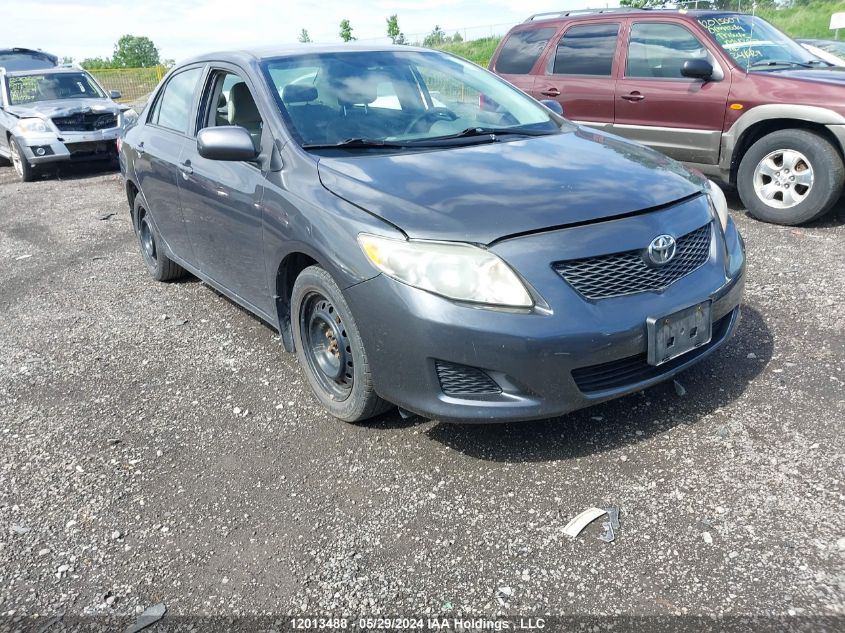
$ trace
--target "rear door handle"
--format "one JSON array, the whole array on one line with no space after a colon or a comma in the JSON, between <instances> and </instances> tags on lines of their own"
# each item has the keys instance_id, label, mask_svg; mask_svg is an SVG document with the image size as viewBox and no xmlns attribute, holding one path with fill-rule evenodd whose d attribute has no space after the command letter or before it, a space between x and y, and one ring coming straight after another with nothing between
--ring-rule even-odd
<instances>
[{"instance_id":1,"label":"rear door handle","mask_svg":"<svg viewBox=\"0 0 845 633\"><path fill-rule=\"evenodd\" d=\"M622 95L621 98L632 102L638 102L644 100L645 96L636 91L626 95Z\"/></svg>"},{"instance_id":2,"label":"rear door handle","mask_svg":"<svg viewBox=\"0 0 845 633\"><path fill-rule=\"evenodd\" d=\"M542 95L552 97L556 97L560 95L561 91L554 87L552 87L542 91L541 92Z\"/></svg>"},{"instance_id":3,"label":"rear door handle","mask_svg":"<svg viewBox=\"0 0 845 633\"><path fill-rule=\"evenodd\" d=\"M179 168L180 170L186 178L193 173L193 168L189 159L179 164Z\"/></svg>"}]
</instances>

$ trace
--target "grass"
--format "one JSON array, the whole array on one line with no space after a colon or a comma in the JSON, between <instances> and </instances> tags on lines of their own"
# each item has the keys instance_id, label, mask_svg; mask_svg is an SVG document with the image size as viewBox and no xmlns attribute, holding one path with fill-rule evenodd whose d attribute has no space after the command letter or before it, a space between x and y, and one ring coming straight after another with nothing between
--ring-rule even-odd
<instances>
[{"instance_id":1,"label":"grass","mask_svg":"<svg viewBox=\"0 0 845 633\"><path fill-rule=\"evenodd\" d=\"M457 55L475 63L481 66L486 67L496 48L502 36L493 36L474 40L469 40L461 42L444 44L440 49Z\"/></svg>"},{"instance_id":2,"label":"grass","mask_svg":"<svg viewBox=\"0 0 845 633\"><path fill-rule=\"evenodd\" d=\"M817 2L806 6L793 8L758 10L758 15L768 20L793 38L803 38L834 39L834 33L829 28L831 14L837 12L845 12L845 2Z\"/></svg>"},{"instance_id":3,"label":"grass","mask_svg":"<svg viewBox=\"0 0 845 633\"><path fill-rule=\"evenodd\" d=\"M841 2L816 2L805 6L792 8L759 10L756 14L767 20L792 37L799 38L833 39L835 33L829 29L830 17L833 12L845 12L845 1ZM444 44L440 49L463 57L483 67L487 66L502 36L492 36L475 40Z\"/></svg>"}]
</instances>

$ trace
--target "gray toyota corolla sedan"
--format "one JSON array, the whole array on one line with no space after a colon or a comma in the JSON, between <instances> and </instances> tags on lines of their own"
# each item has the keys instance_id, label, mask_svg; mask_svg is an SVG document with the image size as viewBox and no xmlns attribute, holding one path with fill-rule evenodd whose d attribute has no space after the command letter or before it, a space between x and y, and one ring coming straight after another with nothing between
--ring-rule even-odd
<instances>
[{"instance_id":1,"label":"gray toyota corolla sedan","mask_svg":"<svg viewBox=\"0 0 845 633\"><path fill-rule=\"evenodd\" d=\"M172 280L189 271L278 329L285 349L296 353L315 395L334 416L351 422L371 417L393 405L424 416L453 421L509 421L554 416L653 385L698 362L724 344L738 324L745 269L744 247L719 187L656 152L607 134L576 126L483 69L443 53L408 47L310 47L210 54L183 63L169 73L122 144L120 156L133 223L147 270L158 280Z\"/></svg>"}]
</instances>

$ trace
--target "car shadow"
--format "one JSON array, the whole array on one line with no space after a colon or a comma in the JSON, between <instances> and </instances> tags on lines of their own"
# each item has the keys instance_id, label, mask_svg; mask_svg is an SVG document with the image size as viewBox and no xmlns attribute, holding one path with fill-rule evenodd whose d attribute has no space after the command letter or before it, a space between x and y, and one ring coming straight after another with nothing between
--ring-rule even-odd
<instances>
[{"instance_id":1,"label":"car shadow","mask_svg":"<svg viewBox=\"0 0 845 633\"><path fill-rule=\"evenodd\" d=\"M78 180L90 177L113 173L115 174L119 173L119 167L116 161L102 160L97 160L93 161L77 162L57 163L54 167L44 168L40 175L41 179L72 180Z\"/></svg>"},{"instance_id":2,"label":"car shadow","mask_svg":"<svg viewBox=\"0 0 845 633\"><path fill-rule=\"evenodd\" d=\"M540 462L566 460L618 449L666 432L675 426L696 424L703 417L739 398L748 385L765 367L771 359L774 345L772 335L760 313L749 307L744 307L742 321L733 338L722 348L702 362L677 376L679 388L669 381L640 392L556 418L538 421L501 424L462 424L438 423L425 431L431 439L474 458L502 462ZM374 425L383 424L378 419L373 421Z\"/></svg>"}]
</instances>

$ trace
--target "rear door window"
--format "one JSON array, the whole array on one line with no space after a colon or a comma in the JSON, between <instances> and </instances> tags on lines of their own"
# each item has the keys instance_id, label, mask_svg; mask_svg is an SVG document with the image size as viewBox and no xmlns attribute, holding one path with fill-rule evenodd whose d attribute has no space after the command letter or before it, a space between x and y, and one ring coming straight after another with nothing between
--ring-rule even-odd
<instances>
[{"instance_id":1,"label":"rear door window","mask_svg":"<svg viewBox=\"0 0 845 633\"><path fill-rule=\"evenodd\" d=\"M708 53L702 43L685 28L679 25L664 23L635 23L632 28L629 42L625 77L644 78L664 78L683 79L681 72L684 62L691 59L708 59Z\"/></svg>"},{"instance_id":2,"label":"rear door window","mask_svg":"<svg viewBox=\"0 0 845 633\"><path fill-rule=\"evenodd\" d=\"M193 102L197 84L202 73L202 68L198 67L184 71L172 77L164 88L156 103L150 119L150 123L184 134L190 133L189 124L191 119Z\"/></svg>"},{"instance_id":3,"label":"rear door window","mask_svg":"<svg viewBox=\"0 0 845 633\"><path fill-rule=\"evenodd\" d=\"M528 74L545 48L549 40L553 36L557 29L553 27L514 32L509 37L500 51L495 67L498 72L506 74Z\"/></svg>"},{"instance_id":4,"label":"rear door window","mask_svg":"<svg viewBox=\"0 0 845 633\"><path fill-rule=\"evenodd\" d=\"M574 26L567 30L559 42L555 54L552 70L552 74L603 76L611 76L620 25L615 22L605 24L593 24Z\"/></svg>"}]
</instances>

